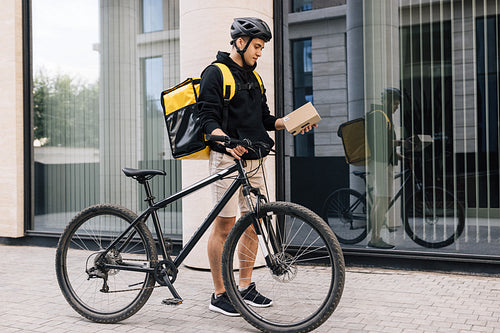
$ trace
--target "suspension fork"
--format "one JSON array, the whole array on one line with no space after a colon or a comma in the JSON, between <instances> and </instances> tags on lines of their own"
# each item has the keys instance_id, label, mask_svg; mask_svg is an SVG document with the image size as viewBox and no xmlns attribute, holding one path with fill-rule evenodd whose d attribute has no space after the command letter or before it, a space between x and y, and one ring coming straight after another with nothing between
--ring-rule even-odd
<instances>
[{"instance_id":1,"label":"suspension fork","mask_svg":"<svg viewBox=\"0 0 500 333\"><path fill-rule=\"evenodd\" d=\"M272 269L277 266L276 261L272 254L273 253L278 253L277 238L268 216L265 216L259 219L260 213L260 206L262 202L267 202L266 198L260 192L259 188L253 188L249 182L243 163L240 159L240 176L244 181L242 192L252 216L252 224L256 233L259 245L264 256L267 266ZM255 194L256 199L255 205L252 200L251 194ZM269 245L271 242L271 248Z\"/></svg>"}]
</instances>

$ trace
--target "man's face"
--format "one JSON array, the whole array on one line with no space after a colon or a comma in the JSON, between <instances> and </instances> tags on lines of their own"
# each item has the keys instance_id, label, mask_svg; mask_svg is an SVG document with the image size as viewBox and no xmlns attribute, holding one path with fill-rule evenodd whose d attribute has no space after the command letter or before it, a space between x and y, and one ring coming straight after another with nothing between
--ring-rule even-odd
<instances>
[{"instance_id":1,"label":"man's face","mask_svg":"<svg viewBox=\"0 0 500 333\"><path fill-rule=\"evenodd\" d=\"M393 113L396 112L396 111L398 108L400 104L400 101L399 100L395 100L393 103L392 110Z\"/></svg>"},{"instance_id":2,"label":"man's face","mask_svg":"<svg viewBox=\"0 0 500 333\"><path fill-rule=\"evenodd\" d=\"M386 96L383 100L382 102L386 107L387 112L389 112L389 109L392 113L396 112L400 104L400 100L398 99L392 98L392 96Z\"/></svg>"},{"instance_id":3,"label":"man's face","mask_svg":"<svg viewBox=\"0 0 500 333\"><path fill-rule=\"evenodd\" d=\"M250 66L252 66L256 63L258 58L262 55L262 51L264 47L265 42L261 39L257 38L253 38L244 55L245 62ZM244 48L245 44L246 46L246 41L241 38L241 44L244 44L243 45L240 49Z\"/></svg>"}]
</instances>

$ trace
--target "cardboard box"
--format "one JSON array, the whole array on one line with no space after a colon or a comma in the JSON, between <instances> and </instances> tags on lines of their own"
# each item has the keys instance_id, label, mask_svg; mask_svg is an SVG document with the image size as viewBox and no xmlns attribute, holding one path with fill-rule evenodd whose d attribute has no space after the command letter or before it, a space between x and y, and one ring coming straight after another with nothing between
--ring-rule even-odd
<instances>
[{"instance_id":1,"label":"cardboard box","mask_svg":"<svg viewBox=\"0 0 500 333\"><path fill-rule=\"evenodd\" d=\"M433 138L429 135L419 134L417 134L408 139L405 143L405 148L408 150L418 151L422 151L422 150L433 142Z\"/></svg>"},{"instance_id":2,"label":"cardboard box","mask_svg":"<svg viewBox=\"0 0 500 333\"><path fill-rule=\"evenodd\" d=\"M299 134L304 127L318 123L321 119L321 118L312 104L309 102L302 106L291 113L287 115L283 118L285 126L288 132L294 135Z\"/></svg>"}]
</instances>

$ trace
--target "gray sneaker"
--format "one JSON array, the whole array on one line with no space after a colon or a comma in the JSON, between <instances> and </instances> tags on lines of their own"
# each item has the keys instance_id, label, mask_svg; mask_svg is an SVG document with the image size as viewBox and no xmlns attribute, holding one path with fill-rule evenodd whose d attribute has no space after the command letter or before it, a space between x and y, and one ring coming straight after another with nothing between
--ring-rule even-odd
<instances>
[{"instance_id":1,"label":"gray sneaker","mask_svg":"<svg viewBox=\"0 0 500 333\"><path fill-rule=\"evenodd\" d=\"M368 248L388 249L392 249L396 246L387 243L381 238L379 238L375 240L370 240L367 245Z\"/></svg>"}]
</instances>

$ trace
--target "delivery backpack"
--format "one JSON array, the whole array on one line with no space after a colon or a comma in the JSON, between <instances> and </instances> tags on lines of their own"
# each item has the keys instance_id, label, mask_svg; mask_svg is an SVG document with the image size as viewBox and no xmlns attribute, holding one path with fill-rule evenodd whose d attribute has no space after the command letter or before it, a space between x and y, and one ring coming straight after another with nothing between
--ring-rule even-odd
<instances>
[{"instance_id":1,"label":"delivery backpack","mask_svg":"<svg viewBox=\"0 0 500 333\"><path fill-rule=\"evenodd\" d=\"M196 159L201 160L209 158L209 149L203 131L198 114L198 105L197 105L201 78L189 78L181 83L161 93L161 104L164 111L166 124L172 155L175 159ZM225 64L219 63L212 63L220 69L223 77L223 94L224 98L223 105L223 122L222 127L223 131L227 130L229 103L234 96L237 90L236 84L233 76L229 69ZM261 93L264 92L263 84L259 75L254 71L255 76L260 85Z\"/></svg>"},{"instance_id":2,"label":"delivery backpack","mask_svg":"<svg viewBox=\"0 0 500 333\"><path fill-rule=\"evenodd\" d=\"M357 118L341 124L339 127L337 134L342 139L345 155L346 162L349 164L359 166L364 166L371 157L370 147L366 145L365 118ZM385 117L389 128L392 126L387 115L381 110L374 110L370 112L381 112Z\"/></svg>"}]
</instances>

